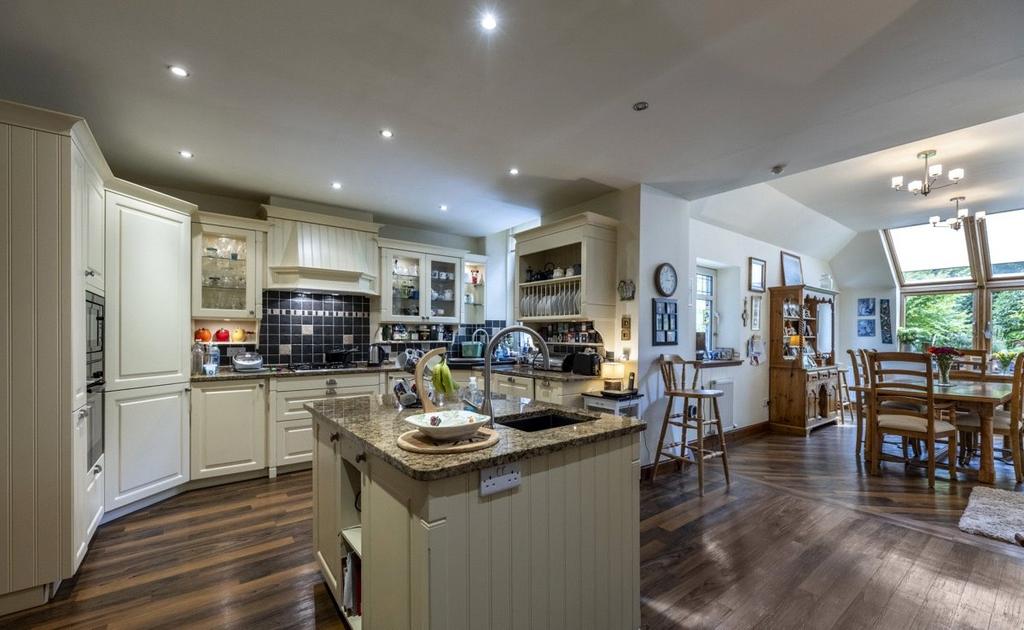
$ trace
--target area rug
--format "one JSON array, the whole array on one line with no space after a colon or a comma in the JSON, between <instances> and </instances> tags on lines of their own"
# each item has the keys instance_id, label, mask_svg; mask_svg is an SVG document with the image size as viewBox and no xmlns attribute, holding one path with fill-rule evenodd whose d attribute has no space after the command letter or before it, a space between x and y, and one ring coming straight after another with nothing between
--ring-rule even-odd
<instances>
[{"instance_id":1,"label":"area rug","mask_svg":"<svg viewBox=\"0 0 1024 630\"><path fill-rule=\"evenodd\" d=\"M1024 532L1024 493L1015 492L985 487L974 487L971 493L968 504L959 521L959 529L968 533L987 537L1017 545L1015 534Z\"/></svg>"}]
</instances>

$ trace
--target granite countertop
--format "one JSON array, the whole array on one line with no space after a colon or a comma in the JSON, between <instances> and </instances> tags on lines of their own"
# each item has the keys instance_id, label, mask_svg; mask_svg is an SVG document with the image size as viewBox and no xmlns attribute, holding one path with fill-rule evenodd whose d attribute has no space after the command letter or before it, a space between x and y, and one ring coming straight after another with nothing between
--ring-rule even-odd
<instances>
[{"instance_id":1,"label":"granite countertop","mask_svg":"<svg viewBox=\"0 0 1024 630\"><path fill-rule=\"evenodd\" d=\"M517 376L563 382L586 381L599 380L602 376L591 376L575 374L571 372L540 370L525 366L501 366L492 368L492 374ZM483 367L475 367L473 371L482 372Z\"/></svg>"},{"instance_id":2,"label":"granite countertop","mask_svg":"<svg viewBox=\"0 0 1024 630\"><path fill-rule=\"evenodd\" d=\"M419 454L402 450L397 443L398 436L411 429L401 418L423 412L421 409L399 409L392 395L366 395L315 401L304 406L318 418L337 424L344 436L361 444L366 450L383 459L411 478L423 481L436 480L544 454L575 446L596 442L644 430L646 423L636 419L536 402L525 403L501 399L491 399L496 419L511 418L534 411L551 409L578 416L581 420L580 424L534 432L525 432L495 424L501 440L492 447L470 452L453 454Z\"/></svg>"},{"instance_id":3,"label":"granite countertop","mask_svg":"<svg viewBox=\"0 0 1024 630\"><path fill-rule=\"evenodd\" d=\"M357 366L346 368L315 370L295 371L289 369L285 366L270 366L262 370L254 371L236 372L230 367L222 367L216 376L194 375L190 377L191 382L210 382L232 380L243 380L268 377L283 378L309 376L359 374L401 371L395 364L391 363L380 366Z\"/></svg>"}]
</instances>

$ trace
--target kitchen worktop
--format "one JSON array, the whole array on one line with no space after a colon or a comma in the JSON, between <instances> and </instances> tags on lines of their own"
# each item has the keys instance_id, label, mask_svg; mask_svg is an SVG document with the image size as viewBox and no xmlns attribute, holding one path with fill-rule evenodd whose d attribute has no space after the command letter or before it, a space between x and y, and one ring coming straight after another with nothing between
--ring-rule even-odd
<instances>
[{"instance_id":1,"label":"kitchen worktop","mask_svg":"<svg viewBox=\"0 0 1024 630\"><path fill-rule=\"evenodd\" d=\"M591 376L575 374L571 372L540 370L525 366L512 365L510 366L501 366L492 368L492 374L502 375L517 376L539 379L547 379L553 381L566 382L589 381L602 378L599 376ZM473 371L482 373L484 367L475 367Z\"/></svg>"},{"instance_id":2,"label":"kitchen worktop","mask_svg":"<svg viewBox=\"0 0 1024 630\"><path fill-rule=\"evenodd\" d=\"M222 367L216 376L197 375L191 376L191 382L210 382L232 380L241 380L272 377L283 378L309 376L359 374L401 371L394 363L387 363L380 366L357 365L352 367L331 369L295 371L283 366L270 366L262 370L238 372L229 367Z\"/></svg>"},{"instance_id":3,"label":"kitchen worktop","mask_svg":"<svg viewBox=\"0 0 1024 630\"><path fill-rule=\"evenodd\" d=\"M533 411L549 409L576 416L581 419L580 424L534 432L525 432L495 424L501 439L495 446L471 452L439 455L414 453L403 450L397 444L397 437L411 428L401 418L423 412L421 409L399 409L392 395L367 395L315 401L304 405L314 416L337 425L345 436L354 440L371 453L381 458L409 477L424 482L464 474L471 471L516 461L571 447L642 431L646 424L634 418L591 412L538 402L522 403L517 400L492 399L494 414L498 421Z\"/></svg>"}]
</instances>

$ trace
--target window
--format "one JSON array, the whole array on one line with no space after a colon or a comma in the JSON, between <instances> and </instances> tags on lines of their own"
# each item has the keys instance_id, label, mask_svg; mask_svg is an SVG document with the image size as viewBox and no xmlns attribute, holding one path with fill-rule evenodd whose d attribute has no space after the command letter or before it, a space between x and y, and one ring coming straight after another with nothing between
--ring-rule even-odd
<instances>
[{"instance_id":1,"label":"window","mask_svg":"<svg viewBox=\"0 0 1024 630\"><path fill-rule=\"evenodd\" d=\"M932 345L966 348L974 347L974 316L975 310L972 292L955 292L912 295L905 296L903 305L904 309L903 317L904 327L914 336L911 344L916 351L924 351Z\"/></svg>"},{"instance_id":2,"label":"window","mask_svg":"<svg viewBox=\"0 0 1024 630\"><path fill-rule=\"evenodd\" d=\"M1024 349L1024 289L992 291L991 320L991 349L995 352L1007 350L1019 350Z\"/></svg>"},{"instance_id":3,"label":"window","mask_svg":"<svg viewBox=\"0 0 1024 630\"><path fill-rule=\"evenodd\" d=\"M973 280L964 230L954 230L947 228L936 228L929 224L889 230L894 259L903 278L903 283L909 285L955 281Z\"/></svg>"},{"instance_id":4,"label":"window","mask_svg":"<svg viewBox=\"0 0 1024 630\"><path fill-rule=\"evenodd\" d=\"M1021 239L1024 234L1024 210L1011 211L988 215L984 221L983 238L987 245L990 265L990 273L993 278L1005 277L1024 276L1024 250L1021 246Z\"/></svg>"},{"instance_id":5,"label":"window","mask_svg":"<svg viewBox=\"0 0 1024 630\"><path fill-rule=\"evenodd\" d=\"M698 267L696 275L695 290L695 300L696 348L697 352L714 350L715 345L714 341L715 325L714 296L717 280L717 275L714 269Z\"/></svg>"}]
</instances>

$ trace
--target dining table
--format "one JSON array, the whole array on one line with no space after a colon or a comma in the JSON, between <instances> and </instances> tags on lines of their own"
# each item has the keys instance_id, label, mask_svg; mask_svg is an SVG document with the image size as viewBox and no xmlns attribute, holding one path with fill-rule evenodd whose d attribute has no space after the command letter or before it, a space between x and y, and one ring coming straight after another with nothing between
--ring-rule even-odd
<instances>
[{"instance_id":1,"label":"dining table","mask_svg":"<svg viewBox=\"0 0 1024 630\"><path fill-rule=\"evenodd\" d=\"M975 380L956 380L947 385L941 385L937 380L933 382L932 393L937 404L953 403L957 410L976 413L980 421L981 456L978 477L979 482L990 484L995 482L993 430L993 417L997 408L1006 404L1010 401L1012 393L1012 383ZM848 389L865 395L870 405L871 388L867 386L852 386ZM872 444L873 436L873 427L869 421L866 433L866 445ZM906 378L908 382L922 382L918 379ZM870 453L870 447L866 450Z\"/></svg>"}]
</instances>

